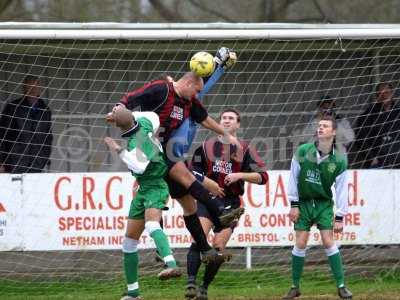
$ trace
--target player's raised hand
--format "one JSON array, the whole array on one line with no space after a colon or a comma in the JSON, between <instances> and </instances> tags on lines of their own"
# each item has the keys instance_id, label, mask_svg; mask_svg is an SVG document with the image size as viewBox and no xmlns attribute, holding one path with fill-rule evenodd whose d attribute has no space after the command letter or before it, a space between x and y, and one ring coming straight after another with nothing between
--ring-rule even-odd
<instances>
[{"instance_id":1,"label":"player's raised hand","mask_svg":"<svg viewBox=\"0 0 400 300\"><path fill-rule=\"evenodd\" d=\"M300 212L298 207L292 207L290 210L289 215L289 219L294 223L296 223L299 217L300 213Z\"/></svg>"},{"instance_id":2,"label":"player's raised hand","mask_svg":"<svg viewBox=\"0 0 400 300\"><path fill-rule=\"evenodd\" d=\"M221 47L217 52L214 58L215 62L219 65L221 65L225 68L229 68L233 66L236 62L237 60L237 56L235 52L226 47Z\"/></svg>"},{"instance_id":3,"label":"player's raised hand","mask_svg":"<svg viewBox=\"0 0 400 300\"><path fill-rule=\"evenodd\" d=\"M122 148L121 147L113 138L109 137L105 137L104 140L104 141L109 148L109 149L118 153L120 152Z\"/></svg>"},{"instance_id":4,"label":"player's raised hand","mask_svg":"<svg viewBox=\"0 0 400 300\"><path fill-rule=\"evenodd\" d=\"M343 232L343 221L335 221L334 224L334 231L335 233L339 233Z\"/></svg>"}]
</instances>

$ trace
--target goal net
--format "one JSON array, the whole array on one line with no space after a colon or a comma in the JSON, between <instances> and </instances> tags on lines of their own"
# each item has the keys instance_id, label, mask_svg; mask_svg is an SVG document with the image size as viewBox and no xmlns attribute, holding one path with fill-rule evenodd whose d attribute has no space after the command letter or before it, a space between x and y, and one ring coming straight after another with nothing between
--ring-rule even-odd
<instances>
[{"instance_id":1,"label":"goal net","mask_svg":"<svg viewBox=\"0 0 400 300\"><path fill-rule=\"evenodd\" d=\"M318 118L323 113L334 114L338 121L336 145L347 155L349 163L349 214L345 219L345 232L335 236L342 252L350 285L358 286L363 282L386 282L398 292L395 282L399 275L400 211L398 192L400 157L400 106L397 102L400 73L400 31L390 27L289 26L269 29L252 26L223 25L219 30L198 25L169 27L78 25L35 25L11 24L0 29L0 96L3 113L0 130L1 156L4 174L0 174L0 295L46 295L50 297L78 293L116 297L125 289L120 249L130 202L135 192L134 180L116 155L109 152L102 139L107 136L120 139L119 131L105 123L105 116L125 93L166 75L177 79L188 70L190 57L199 50L214 53L223 46L233 49L238 55L238 63L222 77L204 99L204 104L215 119L224 108L236 108L241 114L240 138L247 141L257 149L269 172L269 181L266 186L248 185L243 200L246 212L228 245L234 256L233 260L223 266L210 293L223 299L234 299L235 295L258 297L266 292L278 297L290 287L291 251L294 241L293 225L288 218L289 205L287 197L288 173L291 157L299 144L313 141ZM184 280L164 285L153 279L163 264L155 263L154 244L145 233L140 248L140 282L148 299L183 298ZM318 231L312 230L307 256L304 281L313 295L325 294L324 284L334 285ZM179 205L170 199L170 210L164 213L164 225L180 265L184 270L190 238L185 228ZM16 109L24 95L24 79L37 79L43 106L27 104L24 109ZM200 129L191 152L212 133ZM371 294L382 292L382 285L371 285L367 291ZM154 284L165 290L164 296L155 293ZM181 294L169 294L168 290L176 285ZM34 162L38 162L40 173L31 173Z\"/></svg>"}]
</instances>

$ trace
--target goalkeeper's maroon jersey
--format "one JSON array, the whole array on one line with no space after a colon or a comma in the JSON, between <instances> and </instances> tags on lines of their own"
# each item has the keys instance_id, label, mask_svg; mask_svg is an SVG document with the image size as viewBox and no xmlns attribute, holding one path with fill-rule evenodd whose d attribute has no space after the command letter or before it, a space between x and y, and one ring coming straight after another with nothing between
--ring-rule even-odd
<instances>
[{"instance_id":1,"label":"goalkeeper's maroon jersey","mask_svg":"<svg viewBox=\"0 0 400 300\"><path fill-rule=\"evenodd\" d=\"M199 101L198 99L193 98L189 101L177 95L173 87L173 83L165 80L157 80L149 83L140 88L128 93L124 95L120 102L124 104L129 110L146 111L154 111L159 116L160 122L159 138L162 145L165 146L168 142L174 130L178 128L182 124L184 120L190 117L199 124L206 119L208 115L207 111Z\"/></svg>"},{"instance_id":2,"label":"goalkeeper's maroon jersey","mask_svg":"<svg viewBox=\"0 0 400 300\"><path fill-rule=\"evenodd\" d=\"M201 173L218 183L220 187L224 188L227 197L243 195L244 191L244 181L240 180L225 187L224 180L227 175L231 173L244 172L248 173L253 172L258 172L261 176L262 180L260 184L263 185L268 181L268 175L265 169L265 164L259 157L256 151L250 147L247 143L240 141L243 150L242 155L237 156L242 158L238 160L232 158L237 150L235 146L223 144L217 137L215 137L205 141L202 146L196 149L192 161L192 167L193 171Z\"/></svg>"}]
</instances>

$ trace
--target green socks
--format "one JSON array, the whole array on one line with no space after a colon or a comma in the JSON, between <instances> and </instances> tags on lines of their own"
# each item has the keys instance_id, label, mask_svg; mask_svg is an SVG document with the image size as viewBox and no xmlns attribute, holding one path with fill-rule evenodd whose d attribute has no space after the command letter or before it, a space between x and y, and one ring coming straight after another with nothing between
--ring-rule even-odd
<instances>
[{"instance_id":1,"label":"green socks","mask_svg":"<svg viewBox=\"0 0 400 300\"><path fill-rule=\"evenodd\" d=\"M344 276L343 265L341 257L339 250L336 245L335 245L330 248L325 250L326 254L328 257L330 267L338 288L344 286ZM292 273L293 287L300 287L300 281L303 270L305 258L306 249L300 249L294 246L292 253Z\"/></svg>"},{"instance_id":2,"label":"green socks","mask_svg":"<svg viewBox=\"0 0 400 300\"><path fill-rule=\"evenodd\" d=\"M138 274L138 254L139 253L135 252L130 253L124 252L124 269L127 282L128 291L128 295L134 297L138 296L139 295Z\"/></svg>"},{"instance_id":3,"label":"green socks","mask_svg":"<svg viewBox=\"0 0 400 300\"><path fill-rule=\"evenodd\" d=\"M138 273L138 257L137 248L139 241L133 239L128 237L125 237L123 244L124 270L126 278L128 291L128 295L136 298L139 294ZM172 253L167 237L161 228L159 222L150 221L146 222L145 226L156 245L158 252L168 267L174 268L178 267Z\"/></svg>"},{"instance_id":4,"label":"green socks","mask_svg":"<svg viewBox=\"0 0 400 300\"><path fill-rule=\"evenodd\" d=\"M167 266L173 268L177 267L176 261L175 260L172 254L167 237L164 232L160 229L155 229L157 230L152 231L150 235L153 239L156 245L158 252L163 259Z\"/></svg>"},{"instance_id":5,"label":"green socks","mask_svg":"<svg viewBox=\"0 0 400 300\"><path fill-rule=\"evenodd\" d=\"M293 287L299 287L300 285L300 280L302 275L305 259L306 249L300 249L295 246L294 247L292 251L292 279Z\"/></svg>"},{"instance_id":6,"label":"green socks","mask_svg":"<svg viewBox=\"0 0 400 300\"><path fill-rule=\"evenodd\" d=\"M338 288L344 286L344 276L343 265L341 257L339 250L336 245L328 249L325 249L326 254L328 257L330 267Z\"/></svg>"}]
</instances>

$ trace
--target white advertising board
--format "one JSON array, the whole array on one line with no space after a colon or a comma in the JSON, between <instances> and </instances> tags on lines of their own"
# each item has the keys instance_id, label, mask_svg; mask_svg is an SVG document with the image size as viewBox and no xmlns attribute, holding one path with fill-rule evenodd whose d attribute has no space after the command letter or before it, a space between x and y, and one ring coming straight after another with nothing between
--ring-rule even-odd
<instances>
[{"instance_id":1,"label":"white advertising board","mask_svg":"<svg viewBox=\"0 0 400 300\"><path fill-rule=\"evenodd\" d=\"M27 174L22 176L22 180L12 180L12 176L5 174L0 176L0 183L3 192L0 201L0 251L21 250L29 251L103 249L119 249L122 243L129 206L136 189L134 178L128 173L66 173L64 174ZM345 219L345 229L343 233L335 236L339 244L381 244L400 243L400 222L396 219L400 214L398 178L400 180L400 172L396 170L358 170L349 172L349 213ZM269 183L265 186L247 185L242 201L246 211L232 237L229 246L284 246L293 245L294 231L288 217L289 207L287 196L288 171L269 171ZM185 227L180 206L176 201L170 199L168 203L170 210L164 213L164 226L172 247L187 247L192 239ZM153 243L145 231L141 240L140 248L154 247ZM310 244L320 244L320 237L315 227L311 233Z\"/></svg>"}]
</instances>

